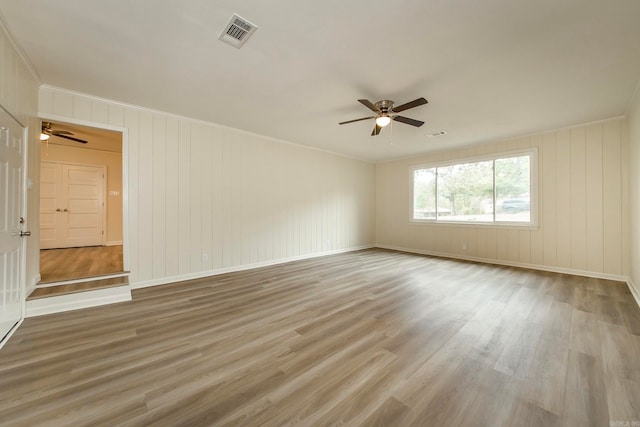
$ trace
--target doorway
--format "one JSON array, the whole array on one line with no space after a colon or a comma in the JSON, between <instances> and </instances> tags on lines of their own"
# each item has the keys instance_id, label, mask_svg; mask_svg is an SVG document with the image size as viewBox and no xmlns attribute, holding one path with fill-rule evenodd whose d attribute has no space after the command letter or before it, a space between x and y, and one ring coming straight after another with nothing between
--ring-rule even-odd
<instances>
[{"instance_id":1,"label":"doorway","mask_svg":"<svg viewBox=\"0 0 640 427\"><path fill-rule=\"evenodd\" d=\"M58 121L43 120L43 133L50 137L41 143L40 214L40 286L125 273L123 239L123 132Z\"/></svg>"}]
</instances>

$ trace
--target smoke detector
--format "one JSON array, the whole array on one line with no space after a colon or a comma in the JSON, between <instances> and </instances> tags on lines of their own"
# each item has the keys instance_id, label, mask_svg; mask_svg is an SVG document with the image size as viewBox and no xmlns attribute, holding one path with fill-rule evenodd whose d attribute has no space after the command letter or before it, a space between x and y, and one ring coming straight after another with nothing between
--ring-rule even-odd
<instances>
[{"instance_id":1,"label":"smoke detector","mask_svg":"<svg viewBox=\"0 0 640 427\"><path fill-rule=\"evenodd\" d=\"M255 31L258 27L249 21L236 14L234 14L220 35L218 39L237 48L241 47Z\"/></svg>"}]
</instances>

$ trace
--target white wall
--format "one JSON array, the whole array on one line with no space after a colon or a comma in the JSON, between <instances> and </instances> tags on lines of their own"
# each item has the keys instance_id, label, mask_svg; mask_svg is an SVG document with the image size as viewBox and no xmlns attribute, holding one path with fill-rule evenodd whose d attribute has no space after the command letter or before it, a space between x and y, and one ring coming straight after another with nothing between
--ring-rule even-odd
<instances>
[{"instance_id":1,"label":"white wall","mask_svg":"<svg viewBox=\"0 0 640 427\"><path fill-rule=\"evenodd\" d=\"M38 164L40 123L37 117L38 82L16 49L1 22L0 23L0 105L19 121L21 125L27 129L27 148L29 155L27 170L29 180L35 183L39 182L39 162ZM26 228L32 231L32 237L27 239L26 281L28 295L39 279L39 220L38 216L39 208L39 200L37 192L30 189L27 193L27 209Z\"/></svg>"},{"instance_id":2,"label":"white wall","mask_svg":"<svg viewBox=\"0 0 640 427\"><path fill-rule=\"evenodd\" d=\"M128 167L130 281L139 286L201 275L216 271L371 245L374 241L375 165L232 129L73 93L50 87L41 87L39 113L68 121L94 125L104 124L126 128Z\"/></svg>"},{"instance_id":3,"label":"white wall","mask_svg":"<svg viewBox=\"0 0 640 427\"><path fill-rule=\"evenodd\" d=\"M640 304L640 224L637 219L640 218L640 90L637 89L632 105L628 114L629 120L630 158L630 217L632 220L630 226L630 250L631 262L630 271L631 285Z\"/></svg>"},{"instance_id":4,"label":"white wall","mask_svg":"<svg viewBox=\"0 0 640 427\"><path fill-rule=\"evenodd\" d=\"M376 165L376 243L381 246L407 249L414 251L507 264L529 266L558 271L568 271L604 277L624 278L629 272L629 259L628 136L626 119L615 119L593 124L511 140ZM539 147L539 228L534 230L512 229L491 227L409 224L410 193L409 166L475 156L522 148Z\"/></svg>"}]
</instances>

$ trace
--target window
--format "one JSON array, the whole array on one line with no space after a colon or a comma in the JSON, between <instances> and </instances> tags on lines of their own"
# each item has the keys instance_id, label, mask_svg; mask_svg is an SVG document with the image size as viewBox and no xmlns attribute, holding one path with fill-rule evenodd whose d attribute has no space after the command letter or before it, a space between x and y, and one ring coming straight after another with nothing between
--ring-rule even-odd
<instances>
[{"instance_id":1,"label":"window","mask_svg":"<svg viewBox=\"0 0 640 427\"><path fill-rule=\"evenodd\" d=\"M508 225L534 225L535 188L531 185L536 181L531 177L535 169L535 151L502 154L495 157L457 163L412 168L413 197L412 210L412 221L419 222L493 223Z\"/></svg>"}]
</instances>

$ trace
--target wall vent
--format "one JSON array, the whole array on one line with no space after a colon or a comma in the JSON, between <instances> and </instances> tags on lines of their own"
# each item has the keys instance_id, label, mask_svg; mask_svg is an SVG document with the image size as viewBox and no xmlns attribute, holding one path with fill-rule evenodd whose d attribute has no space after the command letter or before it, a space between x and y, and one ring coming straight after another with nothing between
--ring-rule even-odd
<instances>
[{"instance_id":1,"label":"wall vent","mask_svg":"<svg viewBox=\"0 0 640 427\"><path fill-rule=\"evenodd\" d=\"M220 40L237 48L240 48L245 43L258 27L252 23L236 14L234 14L219 37Z\"/></svg>"}]
</instances>

